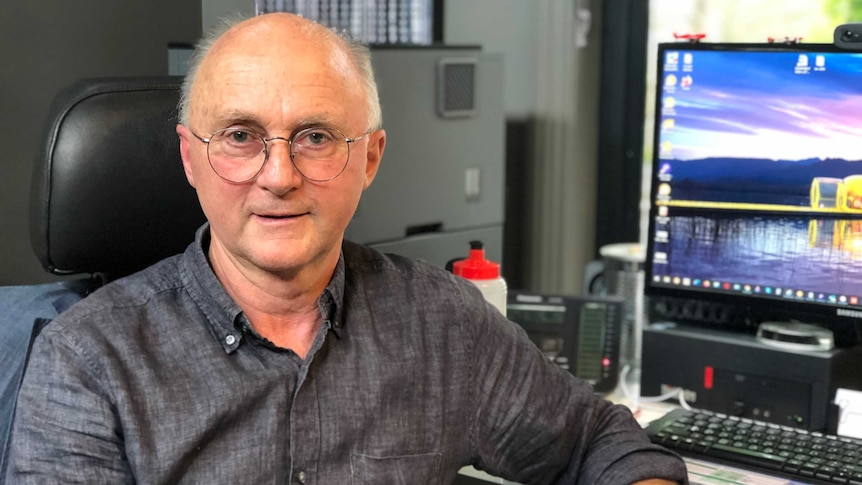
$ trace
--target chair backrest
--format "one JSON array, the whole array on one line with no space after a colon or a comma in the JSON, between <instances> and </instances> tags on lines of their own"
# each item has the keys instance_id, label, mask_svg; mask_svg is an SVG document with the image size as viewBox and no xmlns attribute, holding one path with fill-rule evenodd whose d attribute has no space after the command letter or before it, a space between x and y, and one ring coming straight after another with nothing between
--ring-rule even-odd
<instances>
[{"instance_id":1,"label":"chair backrest","mask_svg":"<svg viewBox=\"0 0 862 485\"><path fill-rule=\"evenodd\" d=\"M98 275L105 281L135 272L167 256L181 252L193 240L195 231L205 220L193 189L188 184L183 171L176 132L180 77L148 77L144 78L105 78L79 80L60 92L52 104L43 150L34 169L30 219L32 247L45 269L53 274L81 274Z\"/></svg>"},{"instance_id":2,"label":"chair backrest","mask_svg":"<svg viewBox=\"0 0 862 485\"><path fill-rule=\"evenodd\" d=\"M34 168L30 218L32 247L45 269L54 274L84 274L88 277L51 284L0 288L0 419L0 484L3 480L7 446L15 402L30 346L42 325L102 283L134 272L170 255L181 252L194 238L195 230L205 221L194 191L189 185L183 172L176 132L176 108L181 78L172 77L146 78L107 78L79 80L60 92L52 105L43 148Z\"/></svg>"}]
</instances>

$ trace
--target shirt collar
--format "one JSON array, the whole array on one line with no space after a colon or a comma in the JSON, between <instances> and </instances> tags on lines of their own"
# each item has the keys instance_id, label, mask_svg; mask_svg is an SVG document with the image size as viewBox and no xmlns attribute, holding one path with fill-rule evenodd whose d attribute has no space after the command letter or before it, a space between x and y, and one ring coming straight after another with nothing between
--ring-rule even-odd
<instances>
[{"instance_id":1,"label":"shirt collar","mask_svg":"<svg viewBox=\"0 0 862 485\"><path fill-rule=\"evenodd\" d=\"M210 225L206 223L197 230L195 241L187 249L183 257L183 262L180 267L181 278L190 295L196 302L206 317L213 335L227 353L231 353L237 349L245 337L240 322L243 312L227 293L210 266L207 256L210 240ZM326 328L333 331L337 337L341 338L343 323L342 313L345 278L345 269L344 254L342 250L331 280L318 300L318 305Z\"/></svg>"}]
</instances>

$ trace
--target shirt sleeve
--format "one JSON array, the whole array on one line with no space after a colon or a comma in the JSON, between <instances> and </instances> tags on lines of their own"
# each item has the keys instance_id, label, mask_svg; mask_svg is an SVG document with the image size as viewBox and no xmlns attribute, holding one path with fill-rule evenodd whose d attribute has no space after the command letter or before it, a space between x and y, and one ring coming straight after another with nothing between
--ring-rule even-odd
<instances>
[{"instance_id":1,"label":"shirt sleeve","mask_svg":"<svg viewBox=\"0 0 862 485\"><path fill-rule=\"evenodd\" d=\"M118 484L134 482L127 461L123 459L123 441L118 420L105 387L99 382L98 375L88 364L88 360L58 332L49 325L36 340L26 369L15 412L5 484Z\"/></svg>"},{"instance_id":2,"label":"shirt sleeve","mask_svg":"<svg viewBox=\"0 0 862 485\"><path fill-rule=\"evenodd\" d=\"M546 359L518 325L509 321L490 305L472 300L472 291L467 289L468 332L473 343L471 378L473 416L470 437L477 461L476 467L518 483L621 485L651 478L662 478L688 484L684 462L674 453L651 442L628 408L614 404L595 395L590 385Z\"/></svg>"}]
</instances>

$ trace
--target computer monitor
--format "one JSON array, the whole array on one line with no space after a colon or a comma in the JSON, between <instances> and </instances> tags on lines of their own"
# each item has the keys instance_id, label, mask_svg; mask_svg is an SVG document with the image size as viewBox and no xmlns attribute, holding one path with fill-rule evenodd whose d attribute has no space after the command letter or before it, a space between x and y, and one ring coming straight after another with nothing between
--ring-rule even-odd
<instances>
[{"instance_id":1,"label":"computer monitor","mask_svg":"<svg viewBox=\"0 0 862 485\"><path fill-rule=\"evenodd\" d=\"M838 346L856 344L862 322L862 53L842 50L830 44L767 44L667 43L659 45L647 258L645 264L646 286L653 317L751 331L764 321L798 321L832 329Z\"/></svg>"}]
</instances>

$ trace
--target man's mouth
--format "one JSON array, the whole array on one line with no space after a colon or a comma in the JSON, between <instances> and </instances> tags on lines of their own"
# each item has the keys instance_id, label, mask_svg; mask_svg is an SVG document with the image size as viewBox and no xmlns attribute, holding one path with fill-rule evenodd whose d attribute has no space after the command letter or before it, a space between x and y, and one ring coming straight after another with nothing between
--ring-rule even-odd
<instances>
[{"instance_id":1,"label":"man's mouth","mask_svg":"<svg viewBox=\"0 0 862 485\"><path fill-rule=\"evenodd\" d=\"M283 219L288 219L297 218L305 214L255 214L259 217L266 219L278 220Z\"/></svg>"}]
</instances>

